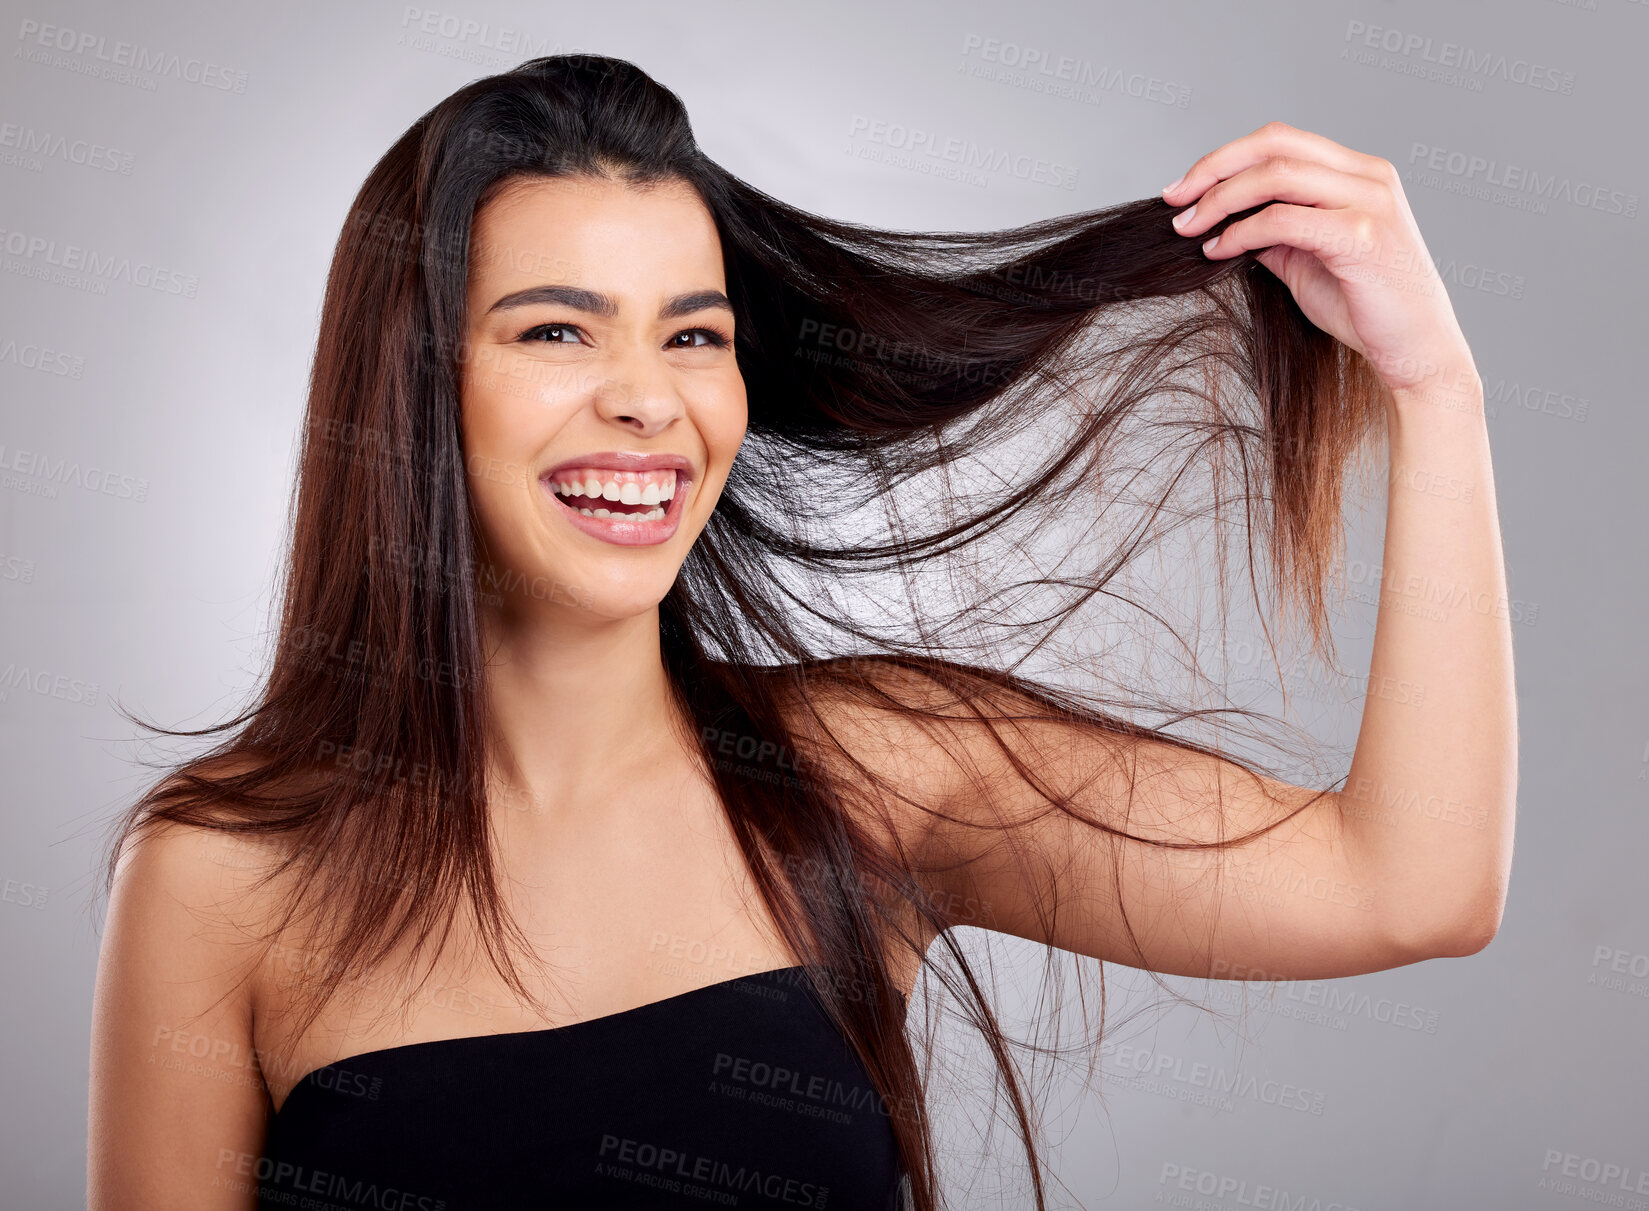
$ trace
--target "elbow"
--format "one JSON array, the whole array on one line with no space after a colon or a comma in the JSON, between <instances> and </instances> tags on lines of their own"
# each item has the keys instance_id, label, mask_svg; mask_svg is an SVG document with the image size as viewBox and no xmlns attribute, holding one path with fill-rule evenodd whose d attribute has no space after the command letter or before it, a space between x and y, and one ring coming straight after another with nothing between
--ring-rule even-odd
<instances>
[{"instance_id":1,"label":"elbow","mask_svg":"<svg viewBox=\"0 0 1649 1211\"><path fill-rule=\"evenodd\" d=\"M1496 899L1459 914L1433 935L1426 958L1467 957L1481 952L1491 943L1499 931L1504 909L1504 900Z\"/></svg>"},{"instance_id":2,"label":"elbow","mask_svg":"<svg viewBox=\"0 0 1649 1211\"><path fill-rule=\"evenodd\" d=\"M1431 921L1427 928L1402 930L1394 934L1394 945L1401 953L1406 964L1430 959L1466 957L1479 953L1489 945L1498 933L1504 910L1504 899L1496 898L1450 915L1445 919Z\"/></svg>"},{"instance_id":3,"label":"elbow","mask_svg":"<svg viewBox=\"0 0 1649 1211\"><path fill-rule=\"evenodd\" d=\"M1452 936L1450 945L1436 949L1431 957L1466 957L1477 954L1487 947L1497 933L1497 925L1465 931L1458 931Z\"/></svg>"},{"instance_id":4,"label":"elbow","mask_svg":"<svg viewBox=\"0 0 1649 1211\"><path fill-rule=\"evenodd\" d=\"M1484 907L1475 915L1462 922L1457 934L1457 945L1448 957L1463 957L1479 953L1489 945L1498 933L1504 913L1504 900L1497 898Z\"/></svg>"}]
</instances>

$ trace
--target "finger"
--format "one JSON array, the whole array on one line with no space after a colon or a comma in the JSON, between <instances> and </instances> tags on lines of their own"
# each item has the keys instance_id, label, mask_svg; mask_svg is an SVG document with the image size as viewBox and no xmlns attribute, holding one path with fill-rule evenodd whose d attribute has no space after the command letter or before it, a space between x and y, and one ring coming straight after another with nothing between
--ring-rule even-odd
<instances>
[{"instance_id":1,"label":"finger","mask_svg":"<svg viewBox=\"0 0 1649 1211\"><path fill-rule=\"evenodd\" d=\"M1254 258L1280 278L1282 278L1287 259L1292 250L1287 245L1273 245L1258 251Z\"/></svg>"},{"instance_id":2,"label":"finger","mask_svg":"<svg viewBox=\"0 0 1649 1211\"><path fill-rule=\"evenodd\" d=\"M1389 191L1380 183L1312 161L1280 155L1269 157L1215 184L1190 207L1176 215L1172 224L1182 235L1193 236L1202 233L1230 215L1273 200L1318 207L1378 210L1389 198Z\"/></svg>"},{"instance_id":3,"label":"finger","mask_svg":"<svg viewBox=\"0 0 1649 1211\"><path fill-rule=\"evenodd\" d=\"M1215 259L1225 259L1251 250L1281 245L1299 248L1315 255L1328 266L1355 264L1370 255L1377 246L1378 222L1367 212L1350 209L1326 209L1279 202L1229 226L1218 236L1204 244L1205 253Z\"/></svg>"},{"instance_id":4,"label":"finger","mask_svg":"<svg viewBox=\"0 0 1649 1211\"><path fill-rule=\"evenodd\" d=\"M1287 155L1302 159L1314 159L1332 168L1376 179L1386 177L1389 164L1379 158L1354 151L1325 137L1277 122L1270 122L1247 135L1227 143L1198 159L1172 187L1163 191L1163 198L1178 206L1194 201L1213 184L1274 155Z\"/></svg>"}]
</instances>

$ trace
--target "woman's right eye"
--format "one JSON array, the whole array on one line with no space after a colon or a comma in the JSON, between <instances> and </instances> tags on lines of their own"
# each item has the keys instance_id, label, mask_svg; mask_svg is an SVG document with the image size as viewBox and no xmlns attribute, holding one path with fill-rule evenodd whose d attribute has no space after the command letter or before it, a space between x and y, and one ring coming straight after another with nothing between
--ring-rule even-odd
<instances>
[{"instance_id":1,"label":"woman's right eye","mask_svg":"<svg viewBox=\"0 0 1649 1211\"><path fill-rule=\"evenodd\" d=\"M570 324L556 323L535 326L522 334L519 340L547 343L568 343L563 338L563 334L570 334L570 343L578 343L579 328Z\"/></svg>"}]
</instances>

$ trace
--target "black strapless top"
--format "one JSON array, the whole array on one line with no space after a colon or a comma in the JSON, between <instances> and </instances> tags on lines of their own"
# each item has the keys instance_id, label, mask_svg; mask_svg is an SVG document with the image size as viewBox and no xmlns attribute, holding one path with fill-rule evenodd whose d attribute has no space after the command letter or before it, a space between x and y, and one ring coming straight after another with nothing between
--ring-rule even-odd
<instances>
[{"instance_id":1,"label":"black strapless top","mask_svg":"<svg viewBox=\"0 0 1649 1211\"><path fill-rule=\"evenodd\" d=\"M306 1074L271 1119L257 1172L259 1210L296 1207L322 1211L495 1211L738 1207L895 1211L903 1175L886 1106L841 1033L830 1023L802 966L748 974L606 1016L553 1028L416 1042L352 1056Z\"/></svg>"}]
</instances>

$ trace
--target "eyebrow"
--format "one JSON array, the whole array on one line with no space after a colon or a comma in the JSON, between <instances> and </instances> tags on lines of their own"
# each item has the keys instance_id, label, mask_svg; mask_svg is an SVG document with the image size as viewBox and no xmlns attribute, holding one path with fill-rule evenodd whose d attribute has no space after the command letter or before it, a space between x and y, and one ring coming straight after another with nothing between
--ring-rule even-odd
<instances>
[{"instance_id":1,"label":"eyebrow","mask_svg":"<svg viewBox=\"0 0 1649 1211\"><path fill-rule=\"evenodd\" d=\"M615 317L619 309L615 300L604 293L576 287L559 285L540 285L505 295L492 304L488 313L542 303L555 303L606 318ZM731 302L723 292L711 289L680 294L665 301L658 313L658 319L680 318L706 309L717 308L733 312Z\"/></svg>"}]
</instances>

